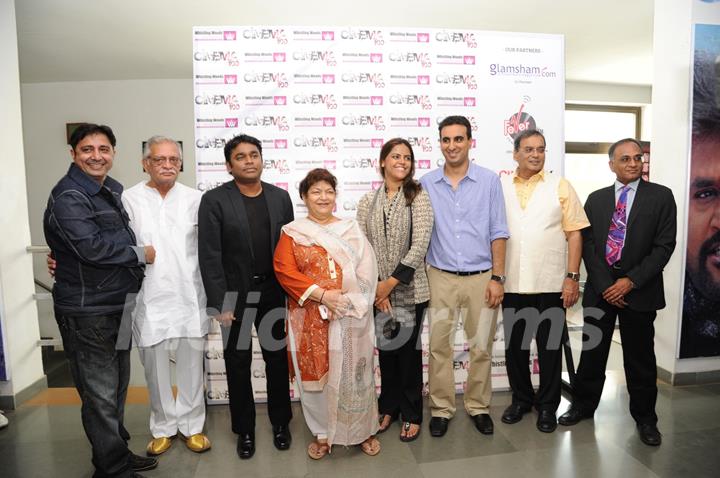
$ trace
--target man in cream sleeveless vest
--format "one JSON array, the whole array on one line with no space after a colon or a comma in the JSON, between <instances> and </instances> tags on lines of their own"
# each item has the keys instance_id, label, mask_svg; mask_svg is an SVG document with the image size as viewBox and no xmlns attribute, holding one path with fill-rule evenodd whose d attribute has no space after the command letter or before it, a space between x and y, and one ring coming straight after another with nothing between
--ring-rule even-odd
<instances>
[{"instance_id":1,"label":"man in cream sleeveless vest","mask_svg":"<svg viewBox=\"0 0 720 478\"><path fill-rule=\"evenodd\" d=\"M507 242L505 295L503 301L503 321L506 349L506 367L510 385L513 392L511 405L503 412L502 421L508 424L517 423L534 406L538 412L537 427L541 432L551 433L557 428L556 411L560 402L562 352L560 346L566 309L575 304L579 296L579 269L582 251L582 236L580 230L590 225L575 191L567 180L544 170L546 142L542 133L536 130L526 130L514 139L514 158L518 164L515 174L503 176L502 183L510 238ZM529 361L530 343L534 335L536 341L540 370L540 387L535 393L530 378Z\"/></svg>"}]
</instances>

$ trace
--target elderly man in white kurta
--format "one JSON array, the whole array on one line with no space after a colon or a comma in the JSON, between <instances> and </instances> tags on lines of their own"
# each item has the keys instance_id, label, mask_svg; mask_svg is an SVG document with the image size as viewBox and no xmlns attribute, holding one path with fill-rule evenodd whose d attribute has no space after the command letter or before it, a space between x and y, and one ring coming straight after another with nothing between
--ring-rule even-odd
<instances>
[{"instance_id":1,"label":"elderly man in white kurta","mask_svg":"<svg viewBox=\"0 0 720 478\"><path fill-rule=\"evenodd\" d=\"M144 281L138 295L133 317L133 336L144 366L151 404L150 427L153 438L147 446L147 455L158 455L167 451L178 433L191 451L202 452L210 448L210 441L203 433L205 414L203 370L203 357L205 338L208 332L208 318L206 314L206 299L199 269L197 246L197 218L201 192L176 182L182 163L182 154L178 142L165 137L154 136L147 141L143 154L142 165L151 178L124 191L122 201L130 217L130 223L139 244L153 244L156 250L156 262L147 267ZM177 400L173 395L170 361L174 352L177 390Z\"/></svg>"}]
</instances>

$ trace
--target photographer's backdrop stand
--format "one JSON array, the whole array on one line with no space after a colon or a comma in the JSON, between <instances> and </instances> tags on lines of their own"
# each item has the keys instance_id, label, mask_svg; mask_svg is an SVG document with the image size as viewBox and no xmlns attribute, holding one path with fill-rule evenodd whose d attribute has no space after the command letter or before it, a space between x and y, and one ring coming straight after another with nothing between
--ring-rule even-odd
<instances>
[{"instance_id":1,"label":"photographer's backdrop stand","mask_svg":"<svg viewBox=\"0 0 720 478\"><path fill-rule=\"evenodd\" d=\"M226 171L223 148L226 141L239 133L249 134L262 140L264 164L263 179L289 191L298 218L307 213L296 187L310 169L324 166L338 177L337 216L354 217L357 203L364 193L382 184L377 168L380 148L385 140L398 136L408 139L414 148L417 178L444 163L438 140L438 123L448 115L466 115L472 124L471 160L500 174L512 174L516 166L512 158L512 140L518 132L531 128L541 129L548 140L546 169L562 173L564 146L564 37L556 35L428 28L249 26L194 27L193 36L195 150L198 189L205 191L232 179ZM208 403L226 403L227 393L221 338L215 322L207 343L206 378ZM507 388L502 327L499 322L493 357L493 388ZM468 359L464 338L460 328L456 344L455 374L458 393L464 389ZM255 338L252 372L256 400L265 401L264 362ZM427 321L423 337L425 369L427 365ZM532 354L533 381L537 381L537 356Z\"/></svg>"}]
</instances>

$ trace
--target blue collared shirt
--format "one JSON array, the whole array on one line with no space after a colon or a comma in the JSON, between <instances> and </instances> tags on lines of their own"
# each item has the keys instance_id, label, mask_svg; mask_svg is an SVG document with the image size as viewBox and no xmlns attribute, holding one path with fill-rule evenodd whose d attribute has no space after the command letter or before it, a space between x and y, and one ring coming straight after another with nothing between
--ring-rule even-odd
<instances>
[{"instance_id":1,"label":"blue collared shirt","mask_svg":"<svg viewBox=\"0 0 720 478\"><path fill-rule=\"evenodd\" d=\"M626 217L629 217L633 202L640 182L640 178L627 184L630 188L627 193L626 204ZM617 204L620 194L621 190L625 185L620 182L616 180L615 183L615 203Z\"/></svg>"},{"instance_id":2,"label":"blue collared shirt","mask_svg":"<svg viewBox=\"0 0 720 478\"><path fill-rule=\"evenodd\" d=\"M427 256L427 263L436 268L454 271L472 271L492 269L491 242L497 239L509 237L502 189L499 177L492 171L471 163L465 176L459 181L457 189L453 190L450 180L445 175L442 167L423 176L420 181L423 187L429 194L434 213L435 220Z\"/></svg>"}]
</instances>

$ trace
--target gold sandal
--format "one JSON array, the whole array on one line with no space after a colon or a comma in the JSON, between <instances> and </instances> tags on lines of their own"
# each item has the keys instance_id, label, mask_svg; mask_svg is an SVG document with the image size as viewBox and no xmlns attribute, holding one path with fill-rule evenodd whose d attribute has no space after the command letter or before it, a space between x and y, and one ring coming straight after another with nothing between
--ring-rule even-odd
<instances>
[{"instance_id":1,"label":"gold sandal","mask_svg":"<svg viewBox=\"0 0 720 478\"><path fill-rule=\"evenodd\" d=\"M380 442L375 436L371 436L360 444L361 449L366 455L371 456L376 456L381 450Z\"/></svg>"},{"instance_id":2,"label":"gold sandal","mask_svg":"<svg viewBox=\"0 0 720 478\"><path fill-rule=\"evenodd\" d=\"M322 442L316 439L309 444L307 451L310 458L314 460L320 460L330 452L330 447L326 441Z\"/></svg>"}]
</instances>

